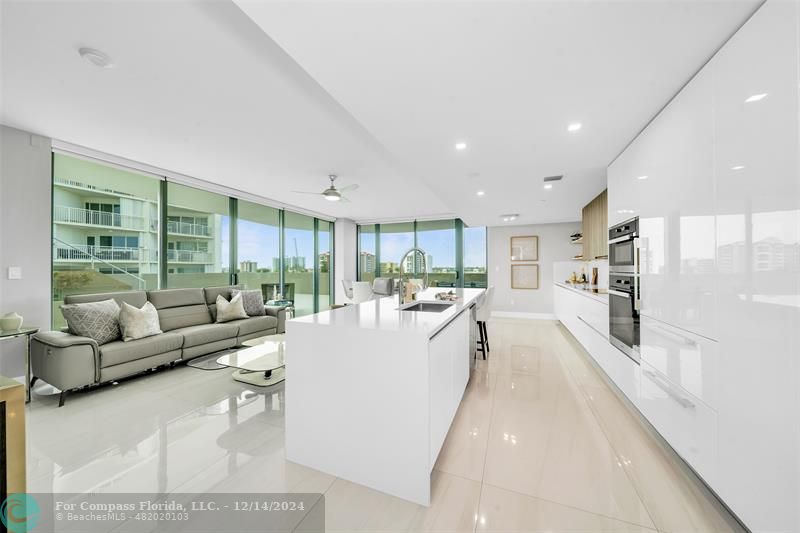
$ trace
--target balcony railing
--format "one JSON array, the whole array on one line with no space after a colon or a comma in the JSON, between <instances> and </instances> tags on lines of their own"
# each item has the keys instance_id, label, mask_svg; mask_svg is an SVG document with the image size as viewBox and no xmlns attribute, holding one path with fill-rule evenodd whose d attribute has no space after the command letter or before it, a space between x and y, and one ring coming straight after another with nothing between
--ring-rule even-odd
<instances>
[{"instance_id":1,"label":"balcony railing","mask_svg":"<svg viewBox=\"0 0 800 533\"><path fill-rule=\"evenodd\" d=\"M209 237L211 234L209 226L205 225L172 221L167 221L167 229L168 233L173 234Z\"/></svg>"},{"instance_id":2,"label":"balcony railing","mask_svg":"<svg viewBox=\"0 0 800 533\"><path fill-rule=\"evenodd\" d=\"M177 250L171 249L167 251L167 261L173 263L185 263L208 264L213 264L213 259L212 254L207 252Z\"/></svg>"},{"instance_id":3,"label":"balcony railing","mask_svg":"<svg viewBox=\"0 0 800 533\"><path fill-rule=\"evenodd\" d=\"M54 206L53 213L54 222L68 223L82 225L100 226L127 229L137 231L157 231L157 220L149 221L144 218L145 217L94 210L65 206Z\"/></svg>"},{"instance_id":4,"label":"balcony railing","mask_svg":"<svg viewBox=\"0 0 800 533\"><path fill-rule=\"evenodd\" d=\"M96 260L105 261L128 262L147 262L156 263L158 260L156 250L141 248L85 245L80 245L54 244L54 261L67 261L90 262Z\"/></svg>"}]
</instances>

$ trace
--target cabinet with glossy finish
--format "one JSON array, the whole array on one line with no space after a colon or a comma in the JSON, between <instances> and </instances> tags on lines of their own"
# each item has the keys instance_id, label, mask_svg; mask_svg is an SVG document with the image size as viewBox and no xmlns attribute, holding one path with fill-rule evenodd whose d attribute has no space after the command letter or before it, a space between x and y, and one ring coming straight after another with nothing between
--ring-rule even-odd
<instances>
[{"instance_id":1,"label":"cabinet with glossy finish","mask_svg":"<svg viewBox=\"0 0 800 533\"><path fill-rule=\"evenodd\" d=\"M718 406L719 368L719 342L692 333L643 315L640 321L640 353L642 361L646 362L665 379L689 392L712 407Z\"/></svg>"},{"instance_id":2,"label":"cabinet with glossy finish","mask_svg":"<svg viewBox=\"0 0 800 533\"><path fill-rule=\"evenodd\" d=\"M648 420L670 444L703 478L706 482L713 485L716 478L717 466L717 413L707 405L684 389L674 384L646 362L641 363L641 384L639 395L638 408Z\"/></svg>"},{"instance_id":3,"label":"cabinet with glossy finish","mask_svg":"<svg viewBox=\"0 0 800 533\"><path fill-rule=\"evenodd\" d=\"M640 216L643 314L643 362L640 409L705 479L753 531L800 531L800 454L800 396L800 202L800 138L798 134L800 61L799 41L800 9L797 1L768 0L609 168L609 220ZM716 444L696 433L699 452L693 456L681 438L706 426L673 406L671 410L661 387L685 393L716 413ZM659 338L658 324L697 343L684 346L680 337Z\"/></svg>"},{"instance_id":4,"label":"cabinet with glossy finish","mask_svg":"<svg viewBox=\"0 0 800 533\"><path fill-rule=\"evenodd\" d=\"M716 209L717 303L720 338L719 452L720 458L719 493L753 529L779 531L800 531L800 462L798 428L800 417L800 339L800 170L798 166L798 61L798 2L769 0L709 63L714 75Z\"/></svg>"}]
</instances>

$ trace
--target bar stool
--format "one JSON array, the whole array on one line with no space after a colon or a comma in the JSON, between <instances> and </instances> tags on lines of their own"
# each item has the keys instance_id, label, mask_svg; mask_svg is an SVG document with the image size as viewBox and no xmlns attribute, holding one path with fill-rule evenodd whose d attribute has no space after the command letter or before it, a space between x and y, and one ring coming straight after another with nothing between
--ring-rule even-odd
<instances>
[{"instance_id":1,"label":"bar stool","mask_svg":"<svg viewBox=\"0 0 800 533\"><path fill-rule=\"evenodd\" d=\"M490 285L487 289L482 300L477 309L476 316L480 337L478 341L478 349L483 355L483 359L485 360L490 349L488 334L487 322L491 313L491 305L494 291L494 287Z\"/></svg>"}]
</instances>

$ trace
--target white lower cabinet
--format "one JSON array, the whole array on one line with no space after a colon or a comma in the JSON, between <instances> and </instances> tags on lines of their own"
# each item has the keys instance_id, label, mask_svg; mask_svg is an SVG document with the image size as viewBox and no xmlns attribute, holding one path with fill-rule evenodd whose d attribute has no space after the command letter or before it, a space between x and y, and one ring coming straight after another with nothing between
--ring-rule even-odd
<instances>
[{"instance_id":1,"label":"white lower cabinet","mask_svg":"<svg viewBox=\"0 0 800 533\"><path fill-rule=\"evenodd\" d=\"M718 400L719 354L719 345L717 341L700 336L649 317L641 316L641 359L661 374L669 381L684 389L710 406L716 409Z\"/></svg>"},{"instance_id":2,"label":"white lower cabinet","mask_svg":"<svg viewBox=\"0 0 800 533\"><path fill-rule=\"evenodd\" d=\"M674 384L653 367L642 361L641 370L641 384L638 407L642 413L676 451L709 483L714 482L716 471L717 433L717 413L710 407L684 389Z\"/></svg>"},{"instance_id":3,"label":"white lower cabinet","mask_svg":"<svg viewBox=\"0 0 800 533\"><path fill-rule=\"evenodd\" d=\"M717 413L706 401L713 399L716 385L711 378L717 374L716 368L718 347L716 342L646 317L642 317L642 365L636 363L608 342L608 337L599 331L599 312L608 310L608 306L567 288L555 286L555 306L557 317L582 345L611 380L628 398L665 439L707 482L711 483L715 476L717 452Z\"/></svg>"},{"instance_id":4,"label":"white lower cabinet","mask_svg":"<svg viewBox=\"0 0 800 533\"><path fill-rule=\"evenodd\" d=\"M430 426L430 467L433 468L463 394L469 378L470 347L469 342L469 329L470 311L463 312L430 340L429 348Z\"/></svg>"},{"instance_id":5,"label":"white lower cabinet","mask_svg":"<svg viewBox=\"0 0 800 533\"><path fill-rule=\"evenodd\" d=\"M596 362L623 393L636 405L639 386L639 368L633 361L608 342L608 305L589 296L580 293L575 290L558 285L554 286L556 316L590 354Z\"/></svg>"}]
</instances>

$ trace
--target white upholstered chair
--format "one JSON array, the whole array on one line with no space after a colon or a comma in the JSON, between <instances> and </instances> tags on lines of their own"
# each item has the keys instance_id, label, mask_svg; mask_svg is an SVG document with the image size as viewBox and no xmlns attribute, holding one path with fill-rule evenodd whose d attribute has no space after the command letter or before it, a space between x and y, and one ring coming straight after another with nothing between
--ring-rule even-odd
<instances>
[{"instance_id":1,"label":"white upholstered chair","mask_svg":"<svg viewBox=\"0 0 800 533\"><path fill-rule=\"evenodd\" d=\"M483 355L483 359L487 359L487 354L490 350L488 334L487 322L491 313L491 307L493 296L494 286L488 287L481 300L478 306L476 314L476 318L479 331L478 349Z\"/></svg>"}]
</instances>

